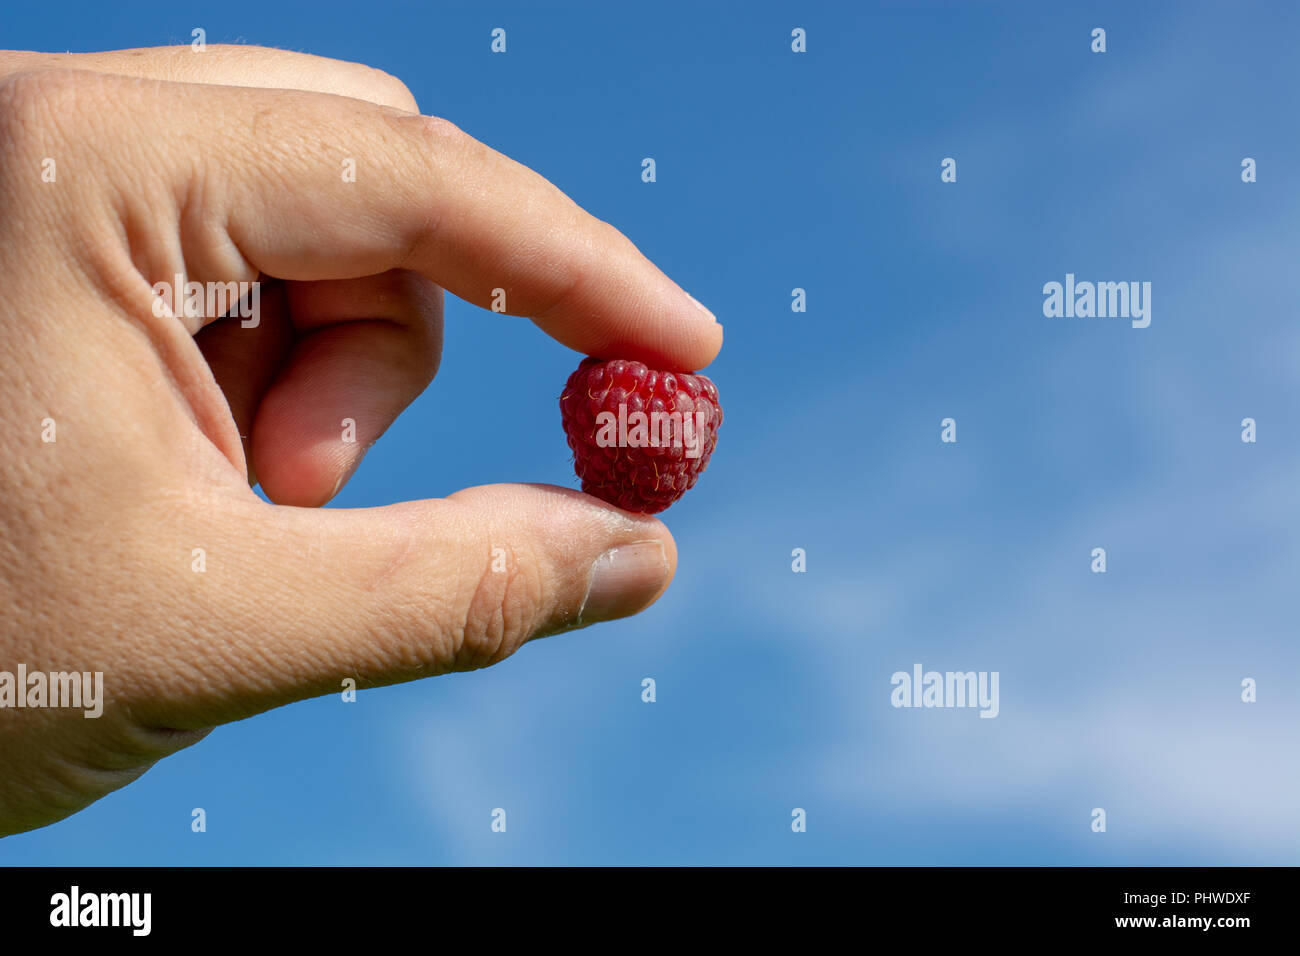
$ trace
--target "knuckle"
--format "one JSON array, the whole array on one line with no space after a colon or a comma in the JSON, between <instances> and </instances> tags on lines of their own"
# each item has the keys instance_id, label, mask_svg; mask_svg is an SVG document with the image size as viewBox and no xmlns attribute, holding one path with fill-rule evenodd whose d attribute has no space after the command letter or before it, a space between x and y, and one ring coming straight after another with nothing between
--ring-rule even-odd
<instances>
[{"instance_id":1,"label":"knuckle","mask_svg":"<svg viewBox=\"0 0 1300 956\"><path fill-rule=\"evenodd\" d=\"M82 70L42 68L18 71L0 78L0 229L7 230L30 214L39 218L53 232L77 232L91 241L79 242L72 257L81 265L101 269L112 257L114 234L86 226L95 212L102 212L107 206L101 203L92 211L85 201L88 191L113 185L110 179L115 144L126 130L111 127L128 124L120 101L123 79ZM78 171L76 176L60 176L68 168ZM111 189L95 198L113 194Z\"/></svg>"},{"instance_id":2,"label":"knuckle","mask_svg":"<svg viewBox=\"0 0 1300 956\"><path fill-rule=\"evenodd\" d=\"M626 253L639 255L639 250L627 235L614 225L606 220L590 217L590 225L594 238L594 245L604 251L615 250Z\"/></svg>"},{"instance_id":3,"label":"knuckle","mask_svg":"<svg viewBox=\"0 0 1300 956\"><path fill-rule=\"evenodd\" d=\"M78 113L78 81L82 74L75 71L53 70L19 71L0 79L0 144L6 150L20 154L28 152L30 148L48 148L50 141L49 131L56 121L61 122Z\"/></svg>"},{"instance_id":4,"label":"knuckle","mask_svg":"<svg viewBox=\"0 0 1300 956\"><path fill-rule=\"evenodd\" d=\"M105 100L106 88L119 78L89 71L58 68L41 68L19 71L0 78L0 97L7 110L28 118L92 116Z\"/></svg>"},{"instance_id":5,"label":"knuckle","mask_svg":"<svg viewBox=\"0 0 1300 956\"><path fill-rule=\"evenodd\" d=\"M385 143L394 147L401 160L394 170L394 178L412 205L426 210L423 225L411 231L409 248L398 264L402 265L419 260L426 245L440 228L440 213L429 202L429 196L455 192L466 171L480 164L480 150L487 149L448 120L416 113L387 114L383 115L386 122Z\"/></svg>"},{"instance_id":6,"label":"knuckle","mask_svg":"<svg viewBox=\"0 0 1300 956\"><path fill-rule=\"evenodd\" d=\"M87 173L87 179L102 176L103 157L112 153L107 143L122 137L125 131L111 128L126 123L128 114L121 106L123 84L132 82L119 77L82 70L43 68L20 71L0 78L0 174L7 178L16 176L30 182L33 167L42 173L48 164L61 164L66 160L86 166L80 160L93 149L96 153L96 163Z\"/></svg>"},{"instance_id":7,"label":"knuckle","mask_svg":"<svg viewBox=\"0 0 1300 956\"><path fill-rule=\"evenodd\" d=\"M474 141L460 127L441 117L416 114L397 118L399 123L414 137L419 147L428 150L436 155L453 150L461 150Z\"/></svg>"},{"instance_id":8,"label":"knuckle","mask_svg":"<svg viewBox=\"0 0 1300 956\"><path fill-rule=\"evenodd\" d=\"M526 551L494 547L484 567L477 575L477 581L467 605L463 623L458 630L453 670L473 670L495 664L511 654L535 632L544 595L537 563Z\"/></svg>"}]
</instances>

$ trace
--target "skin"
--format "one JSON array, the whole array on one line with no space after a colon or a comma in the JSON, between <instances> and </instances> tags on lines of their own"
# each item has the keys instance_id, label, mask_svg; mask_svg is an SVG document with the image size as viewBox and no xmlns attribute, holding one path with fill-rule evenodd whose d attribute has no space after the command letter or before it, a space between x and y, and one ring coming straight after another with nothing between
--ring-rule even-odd
<instances>
[{"instance_id":1,"label":"skin","mask_svg":"<svg viewBox=\"0 0 1300 956\"><path fill-rule=\"evenodd\" d=\"M590 216L544 179L440 119L424 116L401 81L365 66L264 48L208 46L61 55L0 51L0 448L0 650L0 670L104 672L103 716L65 708L0 708L0 836L45 825L77 811L223 724L307 697L340 692L346 677L362 688L491 665L534 638L641 611L666 589L676 567L676 547L664 525L563 488L503 483L376 509L324 509L373 443L436 374L442 342L442 288L485 308L503 287L508 307L572 349L689 370L706 366L721 348L722 327L611 226ZM155 314L153 284L180 273L197 282L263 281L260 326ZM356 420L356 443L341 442L341 419ZM343 181L342 161L356 159L356 182ZM194 571L193 548L205 550L206 571ZM45 419L55 421L56 441L42 441ZM47 158L55 161L56 181L42 181ZM258 481L274 505L251 491Z\"/></svg>"}]
</instances>

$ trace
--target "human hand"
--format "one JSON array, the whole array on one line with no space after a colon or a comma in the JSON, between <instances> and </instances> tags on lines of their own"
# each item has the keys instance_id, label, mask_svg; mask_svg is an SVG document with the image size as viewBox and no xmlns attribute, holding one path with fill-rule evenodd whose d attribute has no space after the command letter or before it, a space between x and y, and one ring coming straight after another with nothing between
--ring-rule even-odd
<instances>
[{"instance_id":1,"label":"human hand","mask_svg":"<svg viewBox=\"0 0 1300 956\"><path fill-rule=\"evenodd\" d=\"M558 487L515 485L480 486L442 498L370 509L320 509L350 477L364 452L431 380L440 360L443 288L483 306L503 287L507 306L571 348L692 371L708 364L721 347L722 327L609 225L592 218L545 180L441 120L419 115L409 90L388 75L353 64L259 48L207 46L71 55L0 52L0 363L0 434L11 453L0 463L0 600L8 610L0 631L0 671L103 673L102 716L87 720L81 708L14 705L30 687L0 687L0 835L44 825L77 811L223 723L341 688L346 677L368 687L494 664L533 638L637 612L659 597L676 570L675 544L662 524ZM197 283L262 282L258 323L156 311L154 285L180 276ZM344 418L355 420L355 443L340 440ZM340 173L350 157L359 171L351 183ZM274 506L251 491L257 480Z\"/></svg>"}]
</instances>

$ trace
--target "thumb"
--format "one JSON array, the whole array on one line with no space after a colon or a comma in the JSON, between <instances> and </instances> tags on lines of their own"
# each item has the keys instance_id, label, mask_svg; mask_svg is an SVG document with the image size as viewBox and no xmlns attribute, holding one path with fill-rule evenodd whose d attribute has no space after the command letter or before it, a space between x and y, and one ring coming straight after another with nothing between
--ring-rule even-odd
<instances>
[{"instance_id":1,"label":"thumb","mask_svg":"<svg viewBox=\"0 0 1300 956\"><path fill-rule=\"evenodd\" d=\"M676 548L667 528L653 517L628 514L589 496L555 486L504 484L469 488L447 498L403 503L375 509L302 509L256 503L221 528L222 542L198 584L204 632L221 632L223 639L196 646L192 635L177 635L172 660L186 660L190 679L179 679L156 716L161 726L196 729L243 718L295 700L341 691L350 677L358 688L396 683L447 672L476 669L499 662L531 639L637 613L660 597L676 568ZM207 677L196 685L191 666Z\"/></svg>"}]
</instances>

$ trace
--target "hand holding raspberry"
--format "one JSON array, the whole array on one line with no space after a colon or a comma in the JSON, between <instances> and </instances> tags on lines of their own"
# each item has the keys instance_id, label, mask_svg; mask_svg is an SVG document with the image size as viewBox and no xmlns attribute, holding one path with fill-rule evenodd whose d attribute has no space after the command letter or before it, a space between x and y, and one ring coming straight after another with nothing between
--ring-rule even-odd
<instances>
[{"instance_id":1,"label":"hand holding raspberry","mask_svg":"<svg viewBox=\"0 0 1300 956\"><path fill-rule=\"evenodd\" d=\"M0 458L0 498L11 559L0 560L0 659L106 676L98 720L73 707L6 709L0 724L0 836L42 826L88 805L219 725L336 689L344 677L369 688L497 663L531 640L639 613L666 590L676 570L676 545L664 524L565 488L502 482L379 507L323 508L351 479L367 450L431 381L441 362L444 290L496 312L496 290L509 290L509 308L573 350L637 357L657 368L703 368L722 347L722 326L610 224L591 217L552 184L442 119L420 115L408 89L379 71L284 51L212 45L198 58L187 47L80 54L0 51L0 288L7 290L0 330L0 422L11 453ZM323 175L319 143L347 143L361 167L384 171L352 181ZM196 315L158 308L157 284L179 289L182 281L206 287L208 307ZM214 289L259 288L251 317L212 307ZM50 186L31 173L52 155L74 172ZM143 130L180 131L138 149ZM86 249L96 250L96 269L83 268Z\"/></svg>"}]
</instances>

